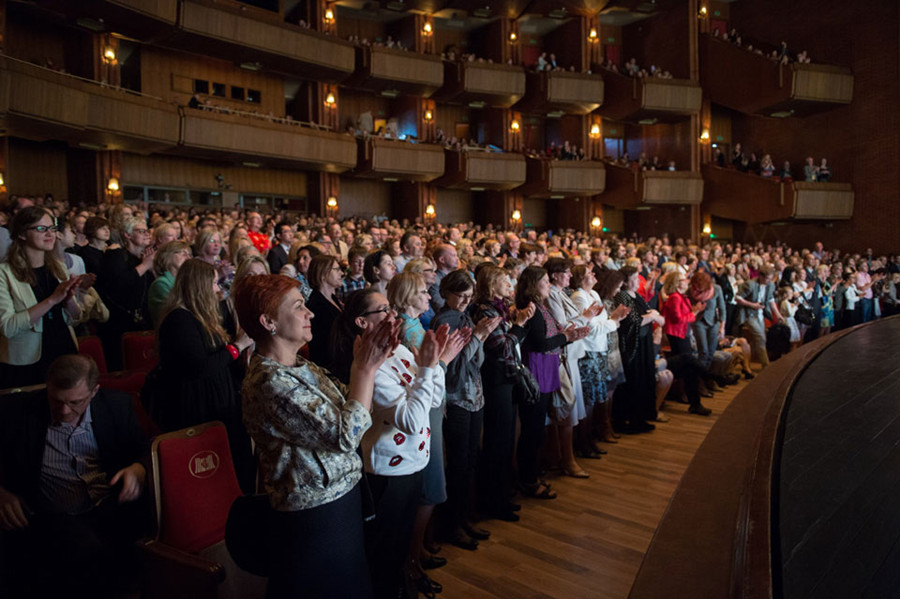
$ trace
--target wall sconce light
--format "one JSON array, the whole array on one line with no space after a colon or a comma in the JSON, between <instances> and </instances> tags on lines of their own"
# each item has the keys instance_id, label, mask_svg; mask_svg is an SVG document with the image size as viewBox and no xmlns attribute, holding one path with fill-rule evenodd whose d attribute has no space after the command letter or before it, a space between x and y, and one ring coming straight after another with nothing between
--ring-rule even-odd
<instances>
[{"instance_id":1,"label":"wall sconce light","mask_svg":"<svg viewBox=\"0 0 900 599\"><path fill-rule=\"evenodd\" d=\"M703 19L707 17L708 15L708 10L706 6L701 6L699 10L699 18Z\"/></svg>"},{"instance_id":2,"label":"wall sconce light","mask_svg":"<svg viewBox=\"0 0 900 599\"><path fill-rule=\"evenodd\" d=\"M115 177L111 177L108 182L107 187L108 191L115 193L119 191L120 187L118 179Z\"/></svg>"},{"instance_id":3,"label":"wall sconce light","mask_svg":"<svg viewBox=\"0 0 900 599\"><path fill-rule=\"evenodd\" d=\"M433 204L428 204L425 209L425 217L426 221L433 221L435 217L435 208Z\"/></svg>"},{"instance_id":4,"label":"wall sconce light","mask_svg":"<svg viewBox=\"0 0 900 599\"><path fill-rule=\"evenodd\" d=\"M702 232L703 234L708 236L712 234L711 225L708 223L703 226Z\"/></svg>"},{"instance_id":5,"label":"wall sconce light","mask_svg":"<svg viewBox=\"0 0 900 599\"><path fill-rule=\"evenodd\" d=\"M336 100L334 94L329 92L325 98L325 102L326 106L330 107L334 107L336 103Z\"/></svg>"},{"instance_id":6,"label":"wall sconce light","mask_svg":"<svg viewBox=\"0 0 900 599\"><path fill-rule=\"evenodd\" d=\"M103 56L103 61L108 64L116 64L116 55L115 50L110 46L104 47Z\"/></svg>"},{"instance_id":7,"label":"wall sconce light","mask_svg":"<svg viewBox=\"0 0 900 599\"><path fill-rule=\"evenodd\" d=\"M334 22L334 14L333 9L329 8L328 7L325 11L324 16L324 21L329 24Z\"/></svg>"},{"instance_id":8,"label":"wall sconce light","mask_svg":"<svg viewBox=\"0 0 900 599\"><path fill-rule=\"evenodd\" d=\"M509 33L509 37L508 39L509 43L513 44L517 42L518 37L516 32L513 31Z\"/></svg>"},{"instance_id":9,"label":"wall sconce light","mask_svg":"<svg viewBox=\"0 0 900 599\"><path fill-rule=\"evenodd\" d=\"M423 26L423 35L428 36L432 35L433 31L433 27L431 23L432 22L426 21Z\"/></svg>"},{"instance_id":10,"label":"wall sconce light","mask_svg":"<svg viewBox=\"0 0 900 599\"><path fill-rule=\"evenodd\" d=\"M519 209L515 209L514 211L513 209L511 216L511 220L516 223L520 222L522 217L521 212Z\"/></svg>"},{"instance_id":11,"label":"wall sconce light","mask_svg":"<svg viewBox=\"0 0 900 599\"><path fill-rule=\"evenodd\" d=\"M1 187L5 185L5 182L2 171L1 173L0 171L0 187Z\"/></svg>"},{"instance_id":12,"label":"wall sconce light","mask_svg":"<svg viewBox=\"0 0 900 599\"><path fill-rule=\"evenodd\" d=\"M591 221L591 227L596 230L600 230L601 228L602 222L600 217L599 216L595 216Z\"/></svg>"},{"instance_id":13,"label":"wall sconce light","mask_svg":"<svg viewBox=\"0 0 900 599\"><path fill-rule=\"evenodd\" d=\"M588 35L588 39L590 43L595 43L599 41L598 33L596 28L591 28Z\"/></svg>"},{"instance_id":14,"label":"wall sconce light","mask_svg":"<svg viewBox=\"0 0 900 599\"><path fill-rule=\"evenodd\" d=\"M430 110L425 110L423 117L423 119L427 122L431 122L433 119L433 112Z\"/></svg>"},{"instance_id":15,"label":"wall sconce light","mask_svg":"<svg viewBox=\"0 0 900 599\"><path fill-rule=\"evenodd\" d=\"M327 203L326 204L328 208L333 209L337 209L338 206L338 202L336 197L332 196L327 199Z\"/></svg>"},{"instance_id":16,"label":"wall sconce light","mask_svg":"<svg viewBox=\"0 0 900 599\"><path fill-rule=\"evenodd\" d=\"M510 123L510 124L509 128L512 133L518 133L520 129L520 124L517 120L513 119Z\"/></svg>"},{"instance_id":17,"label":"wall sconce light","mask_svg":"<svg viewBox=\"0 0 900 599\"><path fill-rule=\"evenodd\" d=\"M710 134L708 129L703 129L701 133L700 138L701 143L708 143L710 139Z\"/></svg>"},{"instance_id":18,"label":"wall sconce light","mask_svg":"<svg viewBox=\"0 0 900 599\"><path fill-rule=\"evenodd\" d=\"M594 123L591 127L589 134L590 137L594 139L598 139L601 134L600 126L598 123Z\"/></svg>"}]
</instances>

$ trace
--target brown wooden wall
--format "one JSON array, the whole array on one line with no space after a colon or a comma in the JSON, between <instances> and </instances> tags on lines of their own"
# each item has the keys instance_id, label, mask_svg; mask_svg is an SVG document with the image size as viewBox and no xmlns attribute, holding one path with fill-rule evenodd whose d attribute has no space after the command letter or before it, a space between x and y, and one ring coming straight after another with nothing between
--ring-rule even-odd
<instances>
[{"instance_id":1,"label":"brown wooden wall","mask_svg":"<svg viewBox=\"0 0 900 599\"><path fill-rule=\"evenodd\" d=\"M193 79L200 79L212 82L227 84L226 97L209 97L213 104L251 112L272 113L276 116L285 116L284 82L280 78L235 67L231 62L186 54L181 54L147 46L141 48L141 72L142 92L170 101L174 100L185 105L193 94ZM231 100L231 85L257 90L262 94L260 104L243 101Z\"/></svg>"},{"instance_id":2,"label":"brown wooden wall","mask_svg":"<svg viewBox=\"0 0 900 599\"><path fill-rule=\"evenodd\" d=\"M436 221L444 223L456 223L474 221L474 210L472 194L466 190L440 189L437 190L437 200L435 206Z\"/></svg>"},{"instance_id":3,"label":"brown wooden wall","mask_svg":"<svg viewBox=\"0 0 900 599\"><path fill-rule=\"evenodd\" d=\"M651 65L670 71L674 77L686 79L690 77L688 24L688 10L687 3L677 3L675 7L652 18L636 22L623 28L623 63L634 57L640 66L649 70Z\"/></svg>"},{"instance_id":4,"label":"brown wooden wall","mask_svg":"<svg viewBox=\"0 0 900 599\"><path fill-rule=\"evenodd\" d=\"M731 5L731 23L748 36L777 43L784 38L795 51L808 50L813 61L851 67L854 75L854 99L851 105L802 119L766 119L736 115L733 121L733 142L743 142L745 147L764 147L770 150L777 164L787 156L793 163L809 155L828 158L835 182L852 182L856 195L854 218L848 222L836 222L829 228L815 224L772 228L758 227L748 229L748 236L768 240L778 238L806 248L819 239L829 246L855 250L871 247L877 252L897 251L900 246L900 138L900 76L898 24L900 20L900 5L892 0L878 0L872 3L802 0L787 3L776 0L759 0L753 3L735 3Z\"/></svg>"},{"instance_id":5,"label":"brown wooden wall","mask_svg":"<svg viewBox=\"0 0 900 599\"><path fill-rule=\"evenodd\" d=\"M691 234L691 212L689 207L654 207L649 210L624 210L624 232L628 237L637 232L641 237L658 236L664 233L668 233L673 243L676 238L688 239Z\"/></svg>"},{"instance_id":6,"label":"brown wooden wall","mask_svg":"<svg viewBox=\"0 0 900 599\"><path fill-rule=\"evenodd\" d=\"M57 199L68 199L67 156L67 146L61 142L38 143L16 138L9 138L7 164L4 174L4 181L9 195L43 195L50 193Z\"/></svg>"},{"instance_id":7,"label":"brown wooden wall","mask_svg":"<svg viewBox=\"0 0 900 599\"><path fill-rule=\"evenodd\" d=\"M374 215L384 213L390 215L391 211L392 188L391 184L379 181L358 179L346 177L341 179L339 203L339 213L342 217L357 216L362 216L370 218Z\"/></svg>"},{"instance_id":8,"label":"brown wooden wall","mask_svg":"<svg viewBox=\"0 0 900 599\"><path fill-rule=\"evenodd\" d=\"M675 160L677 170L690 170L691 134L691 125L688 120L677 124L660 124L649 126L625 125L627 151L632 159L638 159L641 152L646 153L648 160L652 160L653 156L658 156L665 167L669 160Z\"/></svg>"},{"instance_id":9,"label":"brown wooden wall","mask_svg":"<svg viewBox=\"0 0 900 599\"><path fill-rule=\"evenodd\" d=\"M346 129L348 122L356 123L359 115L367 111L372 113L373 121L380 119L388 120L392 117L400 118L401 114L394 114L394 107L391 99L370 92L356 91L341 89L337 97L339 120L339 130L342 131Z\"/></svg>"}]
</instances>

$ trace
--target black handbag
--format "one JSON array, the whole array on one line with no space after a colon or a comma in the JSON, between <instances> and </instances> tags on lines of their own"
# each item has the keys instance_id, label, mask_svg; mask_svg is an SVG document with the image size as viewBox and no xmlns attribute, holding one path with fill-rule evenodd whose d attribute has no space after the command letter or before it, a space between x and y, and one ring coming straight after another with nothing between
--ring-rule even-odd
<instances>
[{"instance_id":1,"label":"black handbag","mask_svg":"<svg viewBox=\"0 0 900 599\"><path fill-rule=\"evenodd\" d=\"M515 400L530 405L534 405L539 401L541 392L538 383L529 369L520 362L517 362L517 371L515 375L513 394Z\"/></svg>"},{"instance_id":2,"label":"black handbag","mask_svg":"<svg viewBox=\"0 0 900 599\"><path fill-rule=\"evenodd\" d=\"M801 304L797 309L795 315L795 320L800 324L809 326L814 324L815 318L814 311L810 308Z\"/></svg>"},{"instance_id":3,"label":"black handbag","mask_svg":"<svg viewBox=\"0 0 900 599\"><path fill-rule=\"evenodd\" d=\"M235 564L242 569L255 575L266 577L271 575L271 562L269 558L269 546L267 537L271 508L267 494L239 496L233 503L229 511L225 529L225 540L226 546Z\"/></svg>"}]
</instances>

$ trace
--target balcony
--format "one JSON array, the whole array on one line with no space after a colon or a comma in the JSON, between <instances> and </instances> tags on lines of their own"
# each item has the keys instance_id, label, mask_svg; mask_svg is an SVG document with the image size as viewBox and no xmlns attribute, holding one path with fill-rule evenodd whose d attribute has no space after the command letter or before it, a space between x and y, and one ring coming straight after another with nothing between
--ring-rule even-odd
<instances>
[{"instance_id":1,"label":"balcony","mask_svg":"<svg viewBox=\"0 0 900 599\"><path fill-rule=\"evenodd\" d=\"M609 165L607 175L607 188L603 198L603 203L619 209L632 209L639 206L654 205L698 205L702 202L704 182L700 173L684 171L642 171L616 165Z\"/></svg>"},{"instance_id":2,"label":"balcony","mask_svg":"<svg viewBox=\"0 0 900 599\"><path fill-rule=\"evenodd\" d=\"M704 205L704 210L715 216L752 224L791 220L846 220L852 218L854 202L854 193L849 183L823 183L783 182L708 164L702 167L703 177L706 183Z\"/></svg>"},{"instance_id":3,"label":"balcony","mask_svg":"<svg viewBox=\"0 0 900 599\"><path fill-rule=\"evenodd\" d=\"M524 184L526 180L526 161L524 156L520 154L488 152L471 150L463 151L444 150L445 162L444 176L437 180L435 184L442 187L467 189L476 191L487 190L509 190Z\"/></svg>"},{"instance_id":4,"label":"balcony","mask_svg":"<svg viewBox=\"0 0 900 599\"><path fill-rule=\"evenodd\" d=\"M386 179L386 180L431 181L444 174L444 159L442 146L431 144L415 144L403 141L370 138L358 140L358 164L354 174L361 177Z\"/></svg>"},{"instance_id":5,"label":"balcony","mask_svg":"<svg viewBox=\"0 0 900 599\"><path fill-rule=\"evenodd\" d=\"M0 111L6 114L9 134L34 140L63 140L73 145L86 144L104 149L149 153L170 148L178 144L179 116L176 108L158 99L102 85L96 82L57 72L11 58L1 60L0 89L5 90L0 96Z\"/></svg>"},{"instance_id":6,"label":"balcony","mask_svg":"<svg viewBox=\"0 0 900 599\"><path fill-rule=\"evenodd\" d=\"M211 0L182 0L177 33L164 41L164 45L171 45L186 51L233 61L238 64L258 62L266 70L318 81L337 82L347 78L355 69L355 49L350 43L310 30L280 22L249 17L238 8L216 3Z\"/></svg>"},{"instance_id":7,"label":"balcony","mask_svg":"<svg viewBox=\"0 0 900 599\"><path fill-rule=\"evenodd\" d=\"M356 47L356 72L345 84L362 89L378 92L390 90L404 94L428 97L443 85L443 64L440 57L381 47Z\"/></svg>"},{"instance_id":8,"label":"balcony","mask_svg":"<svg viewBox=\"0 0 900 599\"><path fill-rule=\"evenodd\" d=\"M523 67L497 64L473 62L454 62L444 61L444 85L433 97L438 100L508 109L525 95L525 73Z\"/></svg>"},{"instance_id":9,"label":"balcony","mask_svg":"<svg viewBox=\"0 0 900 599\"><path fill-rule=\"evenodd\" d=\"M603 163L591 161L570 161L550 160L539 158L527 157L527 177L525 185L521 189L523 194L533 197L549 197L555 199L566 197L593 196L604 192L606 184L606 170Z\"/></svg>"},{"instance_id":10,"label":"balcony","mask_svg":"<svg viewBox=\"0 0 900 599\"><path fill-rule=\"evenodd\" d=\"M178 0L80 0L76 3L69 0L37 0L37 4L67 15L73 21L80 19L89 19L103 24L111 31L124 32L137 39L149 39L170 31L176 25L178 13Z\"/></svg>"},{"instance_id":11,"label":"balcony","mask_svg":"<svg viewBox=\"0 0 900 599\"><path fill-rule=\"evenodd\" d=\"M193 109L184 109L181 145L175 152L192 156L226 160L259 162L262 157L267 164L288 168L300 168L339 173L354 167L356 163L356 146L354 138L347 135L281 123L249 118L245 116L216 113Z\"/></svg>"},{"instance_id":12,"label":"balcony","mask_svg":"<svg viewBox=\"0 0 900 599\"><path fill-rule=\"evenodd\" d=\"M601 76L563 71L527 73L527 92L516 108L520 110L542 113L560 112L576 115L586 115L601 106L604 100L604 81Z\"/></svg>"},{"instance_id":13,"label":"balcony","mask_svg":"<svg viewBox=\"0 0 900 599\"><path fill-rule=\"evenodd\" d=\"M599 113L604 117L620 121L642 124L671 123L681 122L700 112L702 96L702 89L697 82L682 79L634 78L604 70L605 93Z\"/></svg>"},{"instance_id":14,"label":"balcony","mask_svg":"<svg viewBox=\"0 0 900 599\"><path fill-rule=\"evenodd\" d=\"M780 65L765 57L751 53L728 42L705 35L700 38L700 54L701 76L705 90L712 102L749 114L760 114L779 117L794 116L807 116L849 104L852 100L854 78L849 69L827 65L811 64L798 64Z\"/></svg>"}]
</instances>

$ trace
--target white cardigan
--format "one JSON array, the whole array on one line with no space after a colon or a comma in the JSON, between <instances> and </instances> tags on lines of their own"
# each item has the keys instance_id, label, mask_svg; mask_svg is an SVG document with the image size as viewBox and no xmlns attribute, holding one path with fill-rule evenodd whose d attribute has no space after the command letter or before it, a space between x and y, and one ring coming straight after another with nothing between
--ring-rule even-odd
<instances>
[{"instance_id":1,"label":"white cardigan","mask_svg":"<svg viewBox=\"0 0 900 599\"><path fill-rule=\"evenodd\" d=\"M591 332L583 340L586 351L604 354L608 353L608 334L618 329L619 323L610 319L606 309L590 321ZM582 289L577 289L570 298L581 314L594 303L603 304L602 300L595 290L586 291Z\"/></svg>"},{"instance_id":2,"label":"white cardigan","mask_svg":"<svg viewBox=\"0 0 900 599\"><path fill-rule=\"evenodd\" d=\"M444 398L445 386L445 373L443 367L427 368L418 368L413 355L405 346L400 345L378 370L375 377L373 403L372 426L365 434L362 441L362 449L366 472L388 476L397 476L415 473L425 468L430 456L430 439L431 435L429 415L432 408L440 407Z\"/></svg>"}]
</instances>

